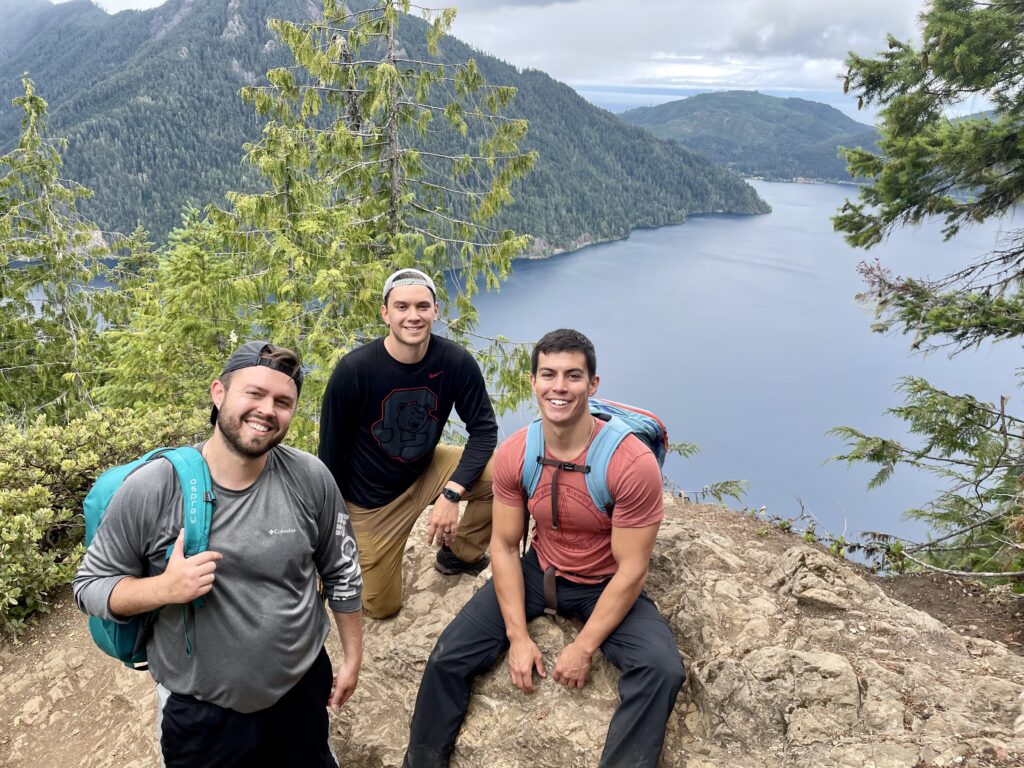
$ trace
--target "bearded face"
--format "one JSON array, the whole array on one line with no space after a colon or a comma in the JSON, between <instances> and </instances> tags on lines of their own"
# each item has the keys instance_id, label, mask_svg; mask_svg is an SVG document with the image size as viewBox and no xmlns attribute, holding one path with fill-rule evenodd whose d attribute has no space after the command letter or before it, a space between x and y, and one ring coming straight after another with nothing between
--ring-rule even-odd
<instances>
[{"instance_id":1,"label":"bearded face","mask_svg":"<svg viewBox=\"0 0 1024 768\"><path fill-rule=\"evenodd\" d=\"M284 373L260 365L234 371L226 381L211 391L218 409L217 426L229 448L238 455L249 458L259 458L282 441L287 433L294 411L297 394L296 384Z\"/></svg>"}]
</instances>

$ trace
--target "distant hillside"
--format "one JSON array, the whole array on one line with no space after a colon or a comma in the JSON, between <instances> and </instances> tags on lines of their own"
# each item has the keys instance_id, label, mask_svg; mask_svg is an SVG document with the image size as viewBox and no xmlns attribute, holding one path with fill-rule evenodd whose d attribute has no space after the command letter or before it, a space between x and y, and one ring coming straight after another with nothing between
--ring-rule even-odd
<instances>
[{"instance_id":1,"label":"distant hillside","mask_svg":"<svg viewBox=\"0 0 1024 768\"><path fill-rule=\"evenodd\" d=\"M0 18L3 22L0 26L0 62L20 48L26 41L38 32L52 7L47 0L0 0Z\"/></svg>"},{"instance_id":2,"label":"distant hillside","mask_svg":"<svg viewBox=\"0 0 1024 768\"><path fill-rule=\"evenodd\" d=\"M49 102L51 132L69 138L64 174L94 190L95 196L80 208L107 230L130 231L139 219L158 236L179 222L182 204L222 202L226 190L253 186L256 176L241 167L242 144L257 137L260 125L236 93L245 82L261 79L267 69L288 62L280 46L268 45L265 16L300 17L307 4L301 0L244 0L245 10L253 16L245 26L226 35L230 15L227 0L172 0L151 11L126 11L110 16L86 0L74 0L51 8L45 25L0 67L0 148L7 149L16 139L21 115L9 103L20 91L21 74L27 71L36 83L37 91Z\"/></svg>"},{"instance_id":3,"label":"distant hillside","mask_svg":"<svg viewBox=\"0 0 1024 768\"><path fill-rule=\"evenodd\" d=\"M260 180L241 163L243 142L257 138L261 124L236 95L242 85L264 81L266 69L291 63L290 56L266 28L265 18L310 19L320 10L313 0L172 0L151 11L126 11L110 17L85 0L49 7L32 35L20 35L17 50L0 60L0 152L11 146L17 136L19 116L9 103L20 91L20 75L27 70L50 105L52 132L69 138L65 174L95 190L96 196L82 208L106 229L128 231L140 220L159 237L178 222L183 203L222 202L225 190L253 188ZM450 61L475 57L488 81L520 88L514 114L531 120L526 148L541 152L535 171L514 189L517 201L500 224L534 234L552 248L623 236L633 228L681 222L688 214L715 211L761 214L769 209L743 180L673 142L658 140L586 102L566 86L537 71L521 72L450 37L442 41L442 56ZM409 17L400 28L404 49L414 58L425 52L424 23Z\"/></svg>"},{"instance_id":4,"label":"distant hillside","mask_svg":"<svg viewBox=\"0 0 1024 768\"><path fill-rule=\"evenodd\" d=\"M661 138L672 139L714 161L743 174L781 180L804 178L823 180L850 180L844 162L837 155L839 146L874 148L878 135L875 128L856 122L829 105L796 98L780 98L747 91L727 91L699 95L653 107L630 110L619 116L622 120L645 128Z\"/></svg>"}]
</instances>

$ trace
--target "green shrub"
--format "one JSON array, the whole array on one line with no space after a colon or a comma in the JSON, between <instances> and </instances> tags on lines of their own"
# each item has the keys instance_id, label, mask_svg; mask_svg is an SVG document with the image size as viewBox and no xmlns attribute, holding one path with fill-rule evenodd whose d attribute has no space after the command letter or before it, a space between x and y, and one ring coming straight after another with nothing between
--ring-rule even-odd
<instances>
[{"instance_id":1,"label":"green shrub","mask_svg":"<svg viewBox=\"0 0 1024 768\"><path fill-rule=\"evenodd\" d=\"M11 634L19 630L32 612L49 610L48 593L56 586L71 581L83 553L84 519L82 515L82 501L97 476L109 467L131 461L154 447L198 442L208 434L207 413L198 411L182 414L179 408L166 408L135 411L129 409L93 412L67 423L49 423L44 415L24 427L9 422L0 424L0 622L0 629Z\"/></svg>"}]
</instances>

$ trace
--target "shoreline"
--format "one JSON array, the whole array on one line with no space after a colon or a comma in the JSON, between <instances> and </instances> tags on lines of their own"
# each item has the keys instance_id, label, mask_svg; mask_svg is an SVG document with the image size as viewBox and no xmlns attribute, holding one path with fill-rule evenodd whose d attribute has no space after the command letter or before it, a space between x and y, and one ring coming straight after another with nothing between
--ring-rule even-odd
<instances>
[{"instance_id":1,"label":"shoreline","mask_svg":"<svg viewBox=\"0 0 1024 768\"><path fill-rule=\"evenodd\" d=\"M706 211L687 214L682 221L665 223L658 225L642 225L631 227L627 233L620 236L591 240L583 238L566 248L541 248L535 252L531 248L521 255L515 257L513 261L525 260L532 261L544 260L552 257L576 252L589 247L628 239L634 232L683 225L692 218L771 215L771 210L766 213L743 213L723 211ZM774 184L791 184L854 187L861 188L865 184L855 181L812 179L800 177L788 179L773 179L757 176L743 176L743 180L749 183L753 181Z\"/></svg>"}]
</instances>

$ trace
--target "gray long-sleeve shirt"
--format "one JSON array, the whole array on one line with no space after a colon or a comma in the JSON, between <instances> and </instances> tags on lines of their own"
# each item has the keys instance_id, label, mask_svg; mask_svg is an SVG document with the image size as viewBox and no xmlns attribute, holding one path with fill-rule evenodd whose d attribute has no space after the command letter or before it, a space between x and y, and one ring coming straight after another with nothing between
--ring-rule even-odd
<instances>
[{"instance_id":1,"label":"gray long-sleeve shirt","mask_svg":"<svg viewBox=\"0 0 1024 768\"><path fill-rule=\"evenodd\" d=\"M151 676L168 689L244 713L270 707L304 675L319 652L331 626L315 578L320 575L331 610L345 613L359 610L362 583L356 544L344 503L327 468L312 455L280 445L270 451L265 468L254 484L241 492L214 486L215 502L208 548L221 553L213 588L199 608L171 604L160 609L147 649ZM156 460L132 473L117 492L72 584L76 601L85 613L117 620L109 610L109 597L116 583L126 576L155 576L165 571L165 555L183 524L180 487L170 462ZM186 616L192 655L186 655L183 616Z\"/></svg>"}]
</instances>

